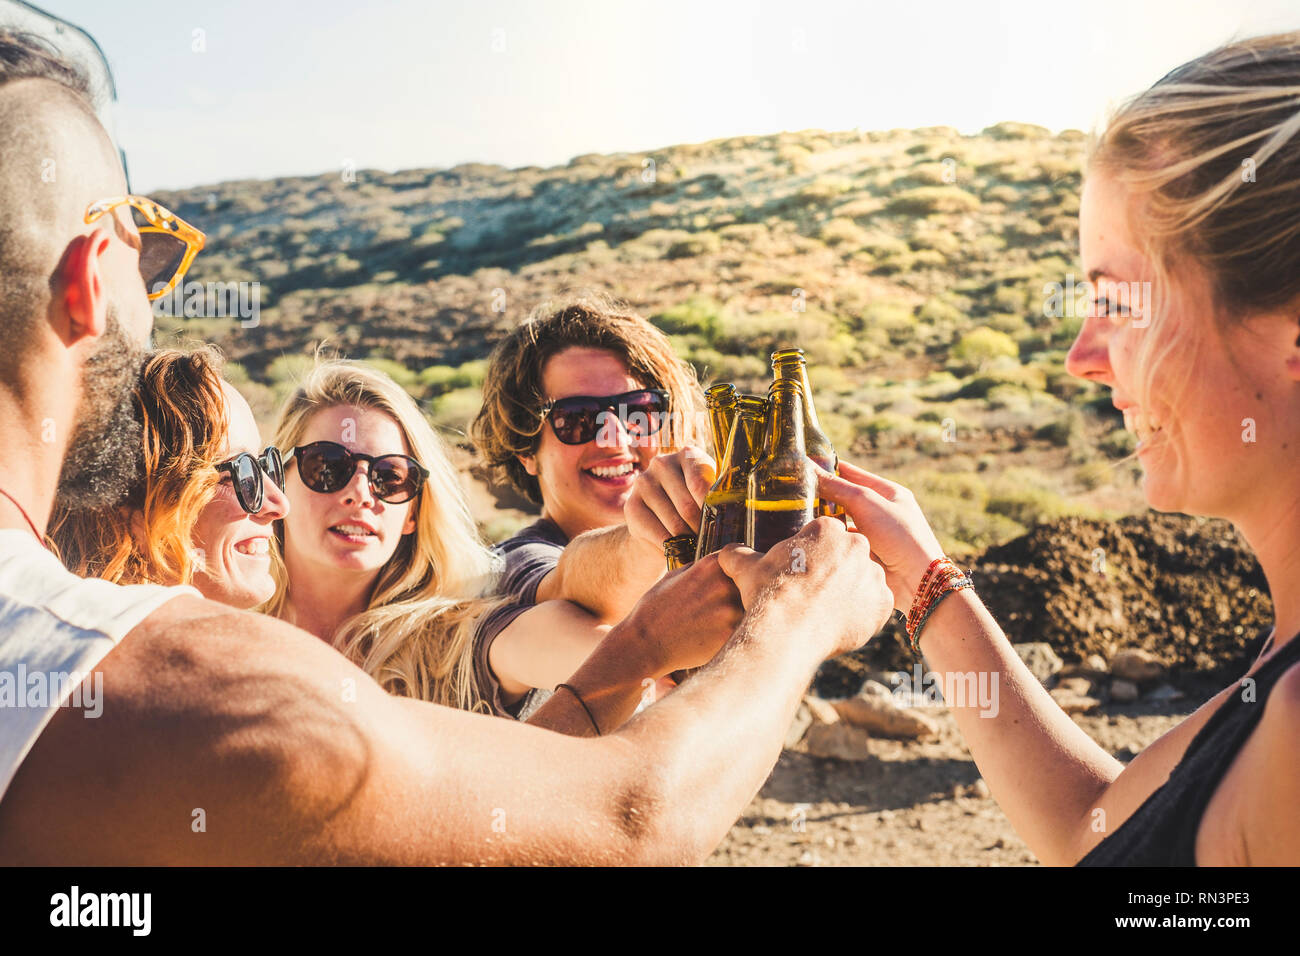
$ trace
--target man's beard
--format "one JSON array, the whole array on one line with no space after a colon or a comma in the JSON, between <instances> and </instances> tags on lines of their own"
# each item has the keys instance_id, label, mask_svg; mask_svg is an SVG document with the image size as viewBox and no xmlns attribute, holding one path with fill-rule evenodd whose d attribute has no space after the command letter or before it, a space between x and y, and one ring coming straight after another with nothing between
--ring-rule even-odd
<instances>
[{"instance_id":1,"label":"man's beard","mask_svg":"<svg viewBox=\"0 0 1300 956\"><path fill-rule=\"evenodd\" d=\"M138 380L146 350L130 340L121 326L116 309L110 304L106 318L106 329L98 347L88 360L83 371L82 394L71 439L63 461L57 493L62 504L68 507L94 509L115 505L123 499L138 477L137 463L141 453L143 432L134 410L133 389Z\"/></svg>"}]
</instances>

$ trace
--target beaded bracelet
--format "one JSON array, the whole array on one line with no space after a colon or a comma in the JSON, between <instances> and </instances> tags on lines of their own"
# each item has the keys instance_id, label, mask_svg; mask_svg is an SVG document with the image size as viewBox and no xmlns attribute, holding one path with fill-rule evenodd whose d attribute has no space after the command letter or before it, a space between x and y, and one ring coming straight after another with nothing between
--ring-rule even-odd
<instances>
[{"instance_id":1,"label":"beaded bracelet","mask_svg":"<svg viewBox=\"0 0 1300 956\"><path fill-rule=\"evenodd\" d=\"M920 656L919 639L922 628L934 610L947 595L957 590L974 587L968 574L964 573L948 557L941 557L934 560L927 569L918 588L906 621L906 630L913 655Z\"/></svg>"}]
</instances>

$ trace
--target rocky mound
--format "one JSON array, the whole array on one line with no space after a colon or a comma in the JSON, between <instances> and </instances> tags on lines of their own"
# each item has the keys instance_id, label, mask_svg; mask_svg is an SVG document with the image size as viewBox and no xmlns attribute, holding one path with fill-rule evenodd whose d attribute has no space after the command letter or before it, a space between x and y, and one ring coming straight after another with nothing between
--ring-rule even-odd
<instances>
[{"instance_id":1,"label":"rocky mound","mask_svg":"<svg viewBox=\"0 0 1300 956\"><path fill-rule=\"evenodd\" d=\"M1235 529L1224 521L1150 512L1111 522L1069 518L1042 524L1023 536L985 551L970 566L980 596L1013 643L1046 641L1067 664L1097 653L1108 661L1122 648L1142 648L1162 658L1174 676L1237 674L1258 649L1262 632L1270 626L1273 606L1259 564ZM855 694L868 672L912 668L901 619L897 616L865 649L825 664L813 686L825 698Z\"/></svg>"}]
</instances>

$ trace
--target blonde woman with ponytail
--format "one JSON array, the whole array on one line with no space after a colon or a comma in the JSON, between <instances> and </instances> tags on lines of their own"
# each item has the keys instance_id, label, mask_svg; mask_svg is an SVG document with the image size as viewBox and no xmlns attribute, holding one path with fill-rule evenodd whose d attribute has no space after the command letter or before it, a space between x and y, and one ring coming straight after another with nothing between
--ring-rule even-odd
<instances>
[{"instance_id":1,"label":"blonde woman with ponytail","mask_svg":"<svg viewBox=\"0 0 1300 956\"><path fill-rule=\"evenodd\" d=\"M1235 42L1184 65L1119 110L1091 150L1080 214L1081 259L1094 296L1066 363L1071 374L1104 384L1136 437L1147 501L1153 508L1226 518L1235 525L1260 560L1274 603L1274 626L1248 670L1125 766L1105 751L1062 711L1017 656L967 580L950 577L937 541L908 489L841 462L841 477L822 476L822 494L844 504L883 565L897 608L907 613L920 594L908 628L933 673L994 689L992 695L948 694L954 717L991 792L1030 848L1046 863L1097 865L1300 865L1300 565L1300 374L1300 32Z\"/></svg>"},{"instance_id":2,"label":"blonde woman with ponytail","mask_svg":"<svg viewBox=\"0 0 1300 956\"><path fill-rule=\"evenodd\" d=\"M488 607L495 580L493 557L481 540L444 445L421 414L413 399L387 375L356 362L320 360L280 410L274 438L286 458L285 492L291 503L289 516L277 525L276 594L263 610L300 627L334 646L389 692L473 711L488 711L475 682L472 647L473 623Z\"/></svg>"}]
</instances>

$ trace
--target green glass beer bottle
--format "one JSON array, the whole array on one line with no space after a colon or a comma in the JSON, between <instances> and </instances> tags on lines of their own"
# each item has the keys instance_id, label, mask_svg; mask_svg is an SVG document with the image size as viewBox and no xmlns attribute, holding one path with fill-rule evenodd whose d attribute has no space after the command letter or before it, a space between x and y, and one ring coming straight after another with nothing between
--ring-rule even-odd
<instances>
[{"instance_id":1,"label":"green glass beer bottle","mask_svg":"<svg viewBox=\"0 0 1300 956\"><path fill-rule=\"evenodd\" d=\"M736 414L738 397L736 386L730 382L712 385L706 392L706 404L712 441L712 454L720 469Z\"/></svg>"},{"instance_id":2,"label":"green glass beer bottle","mask_svg":"<svg viewBox=\"0 0 1300 956\"><path fill-rule=\"evenodd\" d=\"M676 570L693 562L697 547L697 539L695 534L684 534L668 538L663 544L668 571Z\"/></svg>"},{"instance_id":3,"label":"green glass beer bottle","mask_svg":"<svg viewBox=\"0 0 1300 956\"><path fill-rule=\"evenodd\" d=\"M764 452L749 475L746 502L746 543L754 550L765 553L775 544L793 535L817 516L817 480L815 468L807 453L804 441L803 392L799 382L791 378L778 378L770 387Z\"/></svg>"},{"instance_id":4,"label":"green glass beer bottle","mask_svg":"<svg viewBox=\"0 0 1300 956\"><path fill-rule=\"evenodd\" d=\"M775 378L796 380L800 383L803 394L803 419L804 439L808 456L820 467L833 474L837 474L838 458L835 448L823 431L816 412L807 372L807 365L803 350L798 348L783 348L773 352L771 358ZM818 502L818 514L845 519L843 508L833 502Z\"/></svg>"},{"instance_id":5,"label":"green glass beer bottle","mask_svg":"<svg viewBox=\"0 0 1300 956\"><path fill-rule=\"evenodd\" d=\"M718 478L705 497L696 559L720 550L728 543L745 543L746 514L745 503L749 474L762 449L767 403L764 398L746 395L738 399L736 421L723 457L719 459Z\"/></svg>"}]
</instances>

